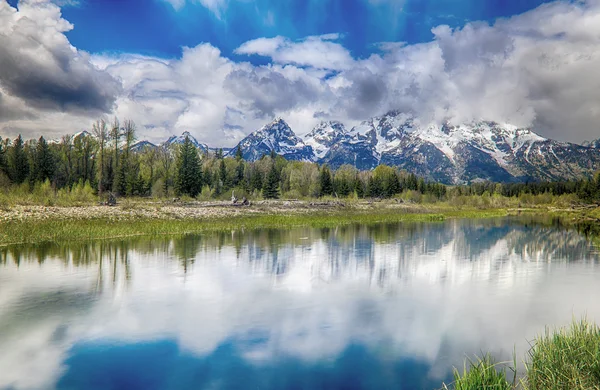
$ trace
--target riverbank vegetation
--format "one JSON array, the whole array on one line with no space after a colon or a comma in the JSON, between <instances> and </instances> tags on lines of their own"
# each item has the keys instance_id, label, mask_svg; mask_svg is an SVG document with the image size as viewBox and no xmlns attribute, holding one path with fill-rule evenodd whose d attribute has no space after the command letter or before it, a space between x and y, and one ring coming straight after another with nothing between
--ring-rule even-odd
<instances>
[{"instance_id":1,"label":"riverbank vegetation","mask_svg":"<svg viewBox=\"0 0 600 390\"><path fill-rule=\"evenodd\" d=\"M84 205L105 201L109 193L121 198L166 199L176 197L186 197L204 201L230 199L233 193L239 199L259 200L266 199L312 199L329 197L339 199L380 199L395 198L405 202L431 204L442 202L450 206L488 208L557 204L561 207L600 200L600 177L554 183L505 183L479 182L468 185L448 185L433 182L398 168L381 165L372 170L359 170L352 166L346 165L333 169L313 163L287 160L272 153L254 162L243 161L241 151L207 150L194 144L188 137L180 144L153 146L136 143L136 125L131 121L120 122L117 118L111 123L100 120L93 125L91 132L65 136L59 141L49 142L43 138L26 141L20 136L13 140L0 138L0 208L18 204L55 205Z\"/></svg>"},{"instance_id":2,"label":"riverbank vegetation","mask_svg":"<svg viewBox=\"0 0 600 390\"><path fill-rule=\"evenodd\" d=\"M449 385L444 385L444 390L487 389L514 390L518 389L529 390L583 390L600 389L600 327L584 319L574 323L568 328L557 329L553 331L548 330L532 342L532 346L525 359L525 371L519 379L514 364L509 368L506 364L498 364L489 356L473 361L467 362L463 372L455 371L455 382Z\"/></svg>"}]
</instances>

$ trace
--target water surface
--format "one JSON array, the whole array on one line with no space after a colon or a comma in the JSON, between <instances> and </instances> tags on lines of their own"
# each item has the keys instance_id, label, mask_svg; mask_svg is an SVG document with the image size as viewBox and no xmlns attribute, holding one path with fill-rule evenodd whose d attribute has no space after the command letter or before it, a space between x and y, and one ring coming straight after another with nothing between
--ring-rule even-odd
<instances>
[{"instance_id":1,"label":"water surface","mask_svg":"<svg viewBox=\"0 0 600 390\"><path fill-rule=\"evenodd\" d=\"M595 302L600 293L600 273L597 250L582 234L558 226L513 219L448 221L443 223L393 224L316 229L269 230L198 235L185 237L18 247L0 249L0 389L366 389L434 389L451 378L452 366L462 366L463 358L487 350L501 359L510 359L514 348L521 357L528 348L528 342L547 325L564 325L585 313L592 319L600 319L600 307Z\"/></svg>"}]
</instances>

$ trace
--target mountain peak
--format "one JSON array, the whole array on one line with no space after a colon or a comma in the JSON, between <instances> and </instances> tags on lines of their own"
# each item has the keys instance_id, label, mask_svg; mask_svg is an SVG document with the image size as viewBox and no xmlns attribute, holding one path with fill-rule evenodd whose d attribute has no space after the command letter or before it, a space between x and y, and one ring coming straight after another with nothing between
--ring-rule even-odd
<instances>
[{"instance_id":1,"label":"mountain peak","mask_svg":"<svg viewBox=\"0 0 600 390\"><path fill-rule=\"evenodd\" d=\"M208 150L208 146L199 142L189 131L185 131L179 136L174 135L170 137L162 144L168 146L172 145L176 145L183 144L186 138L188 138L194 146L200 149L205 152Z\"/></svg>"},{"instance_id":2,"label":"mountain peak","mask_svg":"<svg viewBox=\"0 0 600 390\"><path fill-rule=\"evenodd\" d=\"M306 145L302 139L297 136L286 122L281 117L277 117L273 121L247 136L237 146L233 148L229 155L233 155L239 146L242 151L243 158L249 161L254 161L273 151L277 154L291 160L299 160L312 161L314 156L311 147Z\"/></svg>"}]
</instances>

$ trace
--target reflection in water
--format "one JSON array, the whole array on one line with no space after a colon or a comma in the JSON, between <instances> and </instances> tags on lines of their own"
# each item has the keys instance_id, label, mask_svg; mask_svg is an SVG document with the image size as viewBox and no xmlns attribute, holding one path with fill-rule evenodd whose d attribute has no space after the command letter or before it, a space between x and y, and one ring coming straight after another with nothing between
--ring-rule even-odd
<instances>
[{"instance_id":1,"label":"reflection in water","mask_svg":"<svg viewBox=\"0 0 600 390\"><path fill-rule=\"evenodd\" d=\"M553 224L510 219L422 224L389 224L318 229L265 230L155 239L140 238L124 241L0 248L0 389L90 389L255 388L268 389L367 388L432 389L448 378L453 365L462 365L462 357L488 350L501 358L510 358L514 347L521 353L527 349L527 341L549 324L562 325L586 311L591 319L600 318L594 298L600 291L596 251L583 235Z\"/></svg>"}]
</instances>

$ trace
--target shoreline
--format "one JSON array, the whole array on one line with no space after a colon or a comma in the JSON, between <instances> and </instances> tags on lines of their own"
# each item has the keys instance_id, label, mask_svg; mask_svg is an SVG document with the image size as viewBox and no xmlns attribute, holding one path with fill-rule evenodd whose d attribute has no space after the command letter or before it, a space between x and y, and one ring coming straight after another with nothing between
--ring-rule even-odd
<instances>
[{"instance_id":1,"label":"shoreline","mask_svg":"<svg viewBox=\"0 0 600 390\"><path fill-rule=\"evenodd\" d=\"M256 202L249 206L234 206L227 202L179 202L159 201L153 202L140 200L124 202L116 206L87 205L67 207L18 205L0 211L0 246L70 241L116 239L140 236L182 235L212 231L224 231L267 228L289 228L302 226L315 227L329 227L358 223L364 224L410 222L440 222L448 219L465 218L486 218L516 215L554 216L564 218L571 222L587 220L597 221L590 208L570 209L558 209L548 206L526 209L451 207L446 205L406 203L391 201L314 201L285 200Z\"/></svg>"}]
</instances>

